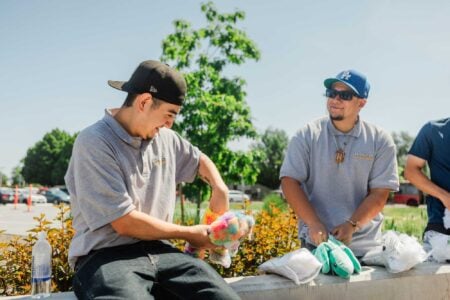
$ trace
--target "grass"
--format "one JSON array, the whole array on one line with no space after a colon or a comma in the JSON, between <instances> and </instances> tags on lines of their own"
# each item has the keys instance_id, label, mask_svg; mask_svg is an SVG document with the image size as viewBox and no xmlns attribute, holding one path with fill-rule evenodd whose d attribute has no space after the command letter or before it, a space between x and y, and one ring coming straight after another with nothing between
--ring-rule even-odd
<instances>
[{"instance_id":1,"label":"grass","mask_svg":"<svg viewBox=\"0 0 450 300\"><path fill-rule=\"evenodd\" d=\"M422 241L422 235L427 223L427 213L425 207L391 206L386 206L383 211L385 218L383 225L383 231L390 230L394 230L403 233L405 233L411 236L415 236L419 241Z\"/></svg>"}]
</instances>

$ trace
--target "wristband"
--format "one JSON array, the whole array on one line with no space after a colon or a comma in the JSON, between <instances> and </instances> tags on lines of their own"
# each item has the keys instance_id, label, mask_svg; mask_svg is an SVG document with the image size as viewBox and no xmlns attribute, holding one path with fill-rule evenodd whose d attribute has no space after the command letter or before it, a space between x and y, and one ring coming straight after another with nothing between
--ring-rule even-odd
<instances>
[{"instance_id":1,"label":"wristband","mask_svg":"<svg viewBox=\"0 0 450 300\"><path fill-rule=\"evenodd\" d=\"M350 223L353 227L355 231L355 232L361 229L361 228L358 221L354 221L350 219L347 219L346 222Z\"/></svg>"}]
</instances>

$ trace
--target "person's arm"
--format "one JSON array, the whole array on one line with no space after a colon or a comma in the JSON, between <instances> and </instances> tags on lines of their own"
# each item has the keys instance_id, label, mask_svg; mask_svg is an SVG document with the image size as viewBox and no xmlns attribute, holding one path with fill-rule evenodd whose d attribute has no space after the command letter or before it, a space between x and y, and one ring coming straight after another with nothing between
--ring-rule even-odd
<instances>
[{"instance_id":1,"label":"person's arm","mask_svg":"<svg viewBox=\"0 0 450 300\"><path fill-rule=\"evenodd\" d=\"M200 157L199 167L198 174L202 180L209 184L212 190L210 202L210 209L214 212L218 214L222 214L229 210L228 189L215 165L209 158L209 157L202 153Z\"/></svg>"},{"instance_id":2,"label":"person's arm","mask_svg":"<svg viewBox=\"0 0 450 300\"><path fill-rule=\"evenodd\" d=\"M310 203L305 193L301 187L298 181L290 177L282 177L281 182L282 189L286 199L288 203L298 217L308 226L309 230L309 235L311 240L314 244L318 245L322 242L327 241L328 237L326 228L317 215L313 207Z\"/></svg>"},{"instance_id":3,"label":"person's arm","mask_svg":"<svg viewBox=\"0 0 450 300\"><path fill-rule=\"evenodd\" d=\"M375 217L382 211L385 205L389 195L390 189L375 188L370 190L368 195L364 199L363 201L349 219L343 223L337 226L332 230L332 234L339 240L348 245L351 241L354 233L361 228Z\"/></svg>"},{"instance_id":4,"label":"person's arm","mask_svg":"<svg viewBox=\"0 0 450 300\"><path fill-rule=\"evenodd\" d=\"M142 240L180 239L187 241L197 248L211 248L215 247L210 241L208 235L208 230L209 226L205 225L187 226L183 226L163 221L154 217L136 210L134 210L129 213L111 222L113 229L120 235L127 236Z\"/></svg>"},{"instance_id":5,"label":"person's arm","mask_svg":"<svg viewBox=\"0 0 450 300\"><path fill-rule=\"evenodd\" d=\"M433 183L422 171L426 164L426 160L411 154L408 154L405 169L405 178L411 182L415 186L423 192L432 196L438 199L443 203L446 208L450 209L450 193Z\"/></svg>"},{"instance_id":6,"label":"person's arm","mask_svg":"<svg viewBox=\"0 0 450 300\"><path fill-rule=\"evenodd\" d=\"M130 213L112 222L111 225L118 234L144 240L175 239L182 239L188 241L194 248L207 248L216 247L210 242L207 230L209 226L205 225L187 226L183 226L163 221L135 210ZM216 213L222 214L228 210L228 189L221 177L214 163L205 155L201 153L199 164L198 175L207 183L212 187L212 194L210 202L210 209Z\"/></svg>"}]
</instances>

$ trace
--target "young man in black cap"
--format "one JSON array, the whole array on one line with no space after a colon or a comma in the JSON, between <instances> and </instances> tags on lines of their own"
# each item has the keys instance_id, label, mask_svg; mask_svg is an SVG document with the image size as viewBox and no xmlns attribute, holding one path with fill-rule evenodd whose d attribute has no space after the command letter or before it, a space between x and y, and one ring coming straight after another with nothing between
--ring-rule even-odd
<instances>
[{"instance_id":1,"label":"young man in black cap","mask_svg":"<svg viewBox=\"0 0 450 300\"><path fill-rule=\"evenodd\" d=\"M237 295L215 271L205 262L182 253L165 240L170 239L182 239L199 248L212 248L208 235L208 225L180 226L172 223L175 204L176 183L192 181L198 173L212 188L210 208L219 214L228 210L228 190L213 162L196 148L170 129L186 95L186 84L182 74L164 64L156 61L145 61L139 65L128 82L108 81L110 86L129 93L121 109L106 109L104 118L81 132L76 140L65 180L71 195L73 226L76 232L69 249L69 262L76 272L74 279L74 291L79 299L109 298L120 299L149 299L153 297L163 299L240 299Z\"/></svg>"},{"instance_id":2,"label":"young man in black cap","mask_svg":"<svg viewBox=\"0 0 450 300\"><path fill-rule=\"evenodd\" d=\"M354 70L346 70L333 77L325 80L328 116L315 120L299 130L290 142L280 173L283 191L288 202L299 218L299 236L303 246L311 249L328 239L329 234L333 235L351 248L356 256L364 256L367 251L379 244L377 240L381 237L381 228L383 217L381 213L390 191L399 189L395 146L391 137L382 129L360 119L359 114L367 101L370 86L365 76Z\"/></svg>"}]
</instances>

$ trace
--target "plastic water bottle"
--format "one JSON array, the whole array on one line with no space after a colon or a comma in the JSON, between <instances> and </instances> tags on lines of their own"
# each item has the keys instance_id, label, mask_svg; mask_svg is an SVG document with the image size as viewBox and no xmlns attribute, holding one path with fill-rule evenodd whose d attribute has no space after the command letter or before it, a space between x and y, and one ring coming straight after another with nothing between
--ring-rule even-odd
<instances>
[{"instance_id":1,"label":"plastic water bottle","mask_svg":"<svg viewBox=\"0 0 450 300\"><path fill-rule=\"evenodd\" d=\"M31 293L33 298L37 298L37 299L49 297L50 296L51 280L51 275L52 269L51 264L52 254L52 250L50 245L46 238L46 232L39 232L38 239L33 247L32 252L32 289Z\"/></svg>"}]
</instances>

